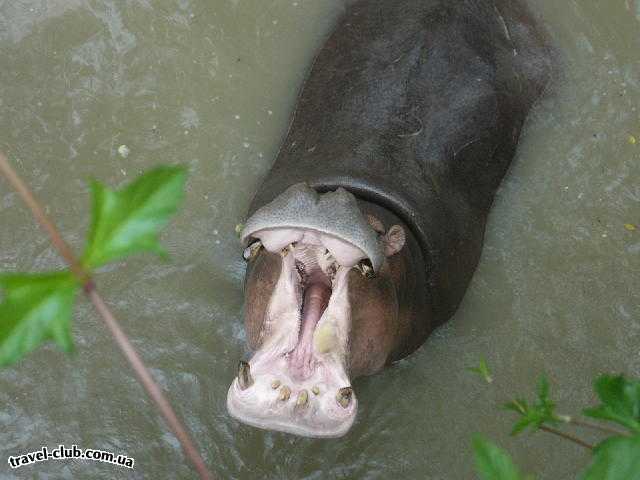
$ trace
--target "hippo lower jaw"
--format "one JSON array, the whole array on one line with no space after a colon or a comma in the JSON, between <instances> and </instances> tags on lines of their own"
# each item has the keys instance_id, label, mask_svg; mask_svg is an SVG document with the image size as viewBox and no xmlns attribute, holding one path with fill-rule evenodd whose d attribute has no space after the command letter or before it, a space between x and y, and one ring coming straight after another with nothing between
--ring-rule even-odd
<instances>
[{"instance_id":1,"label":"hippo lower jaw","mask_svg":"<svg viewBox=\"0 0 640 480\"><path fill-rule=\"evenodd\" d=\"M357 411L357 401L350 386L348 378L341 366L322 364L317 366L313 375L303 381L293 378L287 367L288 361L282 356L265 361L253 358L250 365L251 374L250 385L244 385L241 376L235 379L229 390L227 400L227 409L232 416L242 422L262 429L275 430L307 437L326 438L339 437L347 433L355 419Z\"/></svg>"},{"instance_id":2,"label":"hippo lower jaw","mask_svg":"<svg viewBox=\"0 0 640 480\"><path fill-rule=\"evenodd\" d=\"M262 345L248 363L241 361L238 376L229 388L227 406L229 413L238 420L259 428L276 430L309 437L338 437L344 435L353 424L357 411L357 400L351 386L346 366L346 353L350 328L350 311L348 299L348 274L351 267L338 265L323 245L298 243L282 250L282 269L267 310L262 333Z\"/></svg>"}]
</instances>

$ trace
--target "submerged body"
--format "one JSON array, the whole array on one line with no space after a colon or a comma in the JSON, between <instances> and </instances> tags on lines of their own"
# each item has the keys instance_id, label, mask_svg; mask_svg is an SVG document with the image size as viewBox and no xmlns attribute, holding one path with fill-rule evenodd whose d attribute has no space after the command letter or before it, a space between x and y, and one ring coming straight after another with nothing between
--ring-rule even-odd
<instances>
[{"instance_id":1,"label":"submerged body","mask_svg":"<svg viewBox=\"0 0 640 480\"><path fill-rule=\"evenodd\" d=\"M512 160L526 115L545 87L551 72L551 52L526 10L518 2L482 0L362 0L350 8L316 58L300 96L289 131L273 167L254 198L242 236L249 264L245 289L245 324L249 345L256 353L248 363L241 362L239 375L230 387L227 405L231 414L249 424L308 436L329 437L345 434L355 419L358 404L350 382L358 376L371 374L416 350L433 330L457 310L478 262L486 220L495 193Z\"/></svg>"}]
</instances>

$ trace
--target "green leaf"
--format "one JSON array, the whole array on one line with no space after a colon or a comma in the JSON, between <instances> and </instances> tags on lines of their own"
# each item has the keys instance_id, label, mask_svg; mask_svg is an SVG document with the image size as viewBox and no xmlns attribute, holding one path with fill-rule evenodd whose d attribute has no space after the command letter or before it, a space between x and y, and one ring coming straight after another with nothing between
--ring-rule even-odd
<instances>
[{"instance_id":1,"label":"green leaf","mask_svg":"<svg viewBox=\"0 0 640 480\"><path fill-rule=\"evenodd\" d=\"M593 459L585 474L580 478L583 480L640 480L640 434L633 437L613 437L608 439L597 445L594 450Z\"/></svg>"},{"instance_id":2,"label":"green leaf","mask_svg":"<svg viewBox=\"0 0 640 480\"><path fill-rule=\"evenodd\" d=\"M158 234L168 221L170 216L175 213L184 195L184 185L186 178L186 169L182 167L161 166L145 173L123 189L116 191L109 190L97 181L91 183L92 197L92 218L87 247L83 256L83 266L91 269L133 253L147 251L166 256L166 252L159 243Z\"/></svg>"},{"instance_id":3,"label":"green leaf","mask_svg":"<svg viewBox=\"0 0 640 480\"><path fill-rule=\"evenodd\" d=\"M549 383L545 376L541 376L539 382L537 391L538 395L536 403L529 405L525 399L516 399L504 405L505 409L511 410L521 415L521 417L515 424L512 430L511 434L516 435L528 428L537 429L545 423L557 424L562 420L555 412L555 403L549 397Z\"/></svg>"},{"instance_id":4,"label":"green leaf","mask_svg":"<svg viewBox=\"0 0 640 480\"><path fill-rule=\"evenodd\" d=\"M478 367L468 367L467 370L480 376L485 382L489 383L493 383L493 378L490 371L486 361L484 358L481 358Z\"/></svg>"},{"instance_id":5,"label":"green leaf","mask_svg":"<svg viewBox=\"0 0 640 480\"><path fill-rule=\"evenodd\" d=\"M602 404L596 407L584 410L584 414L591 417L615 422L627 428L635 433L640 433L640 381L634 381L628 380L623 376L618 376L602 375L594 382L594 388Z\"/></svg>"},{"instance_id":6,"label":"green leaf","mask_svg":"<svg viewBox=\"0 0 640 480\"><path fill-rule=\"evenodd\" d=\"M476 470L483 480L522 480L523 478L518 469L513 462L508 454L491 442L476 434L473 440L473 446L475 454L475 458Z\"/></svg>"},{"instance_id":7,"label":"green leaf","mask_svg":"<svg viewBox=\"0 0 640 480\"><path fill-rule=\"evenodd\" d=\"M0 274L0 286L4 291L4 299L0 306L0 365L6 365L15 362L47 340L52 339L67 353L73 350L71 331L71 313L76 293L79 285L71 273L67 272L43 274Z\"/></svg>"}]
</instances>

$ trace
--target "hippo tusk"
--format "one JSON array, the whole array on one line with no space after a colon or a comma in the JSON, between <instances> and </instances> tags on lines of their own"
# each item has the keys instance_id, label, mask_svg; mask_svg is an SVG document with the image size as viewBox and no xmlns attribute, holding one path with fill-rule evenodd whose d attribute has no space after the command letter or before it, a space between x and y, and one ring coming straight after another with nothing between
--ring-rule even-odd
<instances>
[{"instance_id":1,"label":"hippo tusk","mask_svg":"<svg viewBox=\"0 0 640 480\"><path fill-rule=\"evenodd\" d=\"M245 261L251 261L255 259L258 253L262 247L262 243L259 240L252 243L246 248L244 249L243 253L243 257Z\"/></svg>"},{"instance_id":2,"label":"hippo tusk","mask_svg":"<svg viewBox=\"0 0 640 480\"><path fill-rule=\"evenodd\" d=\"M376 275L370 260L366 259L365 259L361 261L356 265L356 268L364 277L369 278L374 278Z\"/></svg>"},{"instance_id":3,"label":"hippo tusk","mask_svg":"<svg viewBox=\"0 0 640 480\"><path fill-rule=\"evenodd\" d=\"M350 387L344 387L339 389L336 398L337 402L344 408L348 407L351 401L353 394L353 389Z\"/></svg>"},{"instance_id":4,"label":"hippo tusk","mask_svg":"<svg viewBox=\"0 0 640 480\"><path fill-rule=\"evenodd\" d=\"M240 361L238 365L238 384L241 390L244 390L251 386L254 382L250 372L250 366L248 362L244 361Z\"/></svg>"}]
</instances>

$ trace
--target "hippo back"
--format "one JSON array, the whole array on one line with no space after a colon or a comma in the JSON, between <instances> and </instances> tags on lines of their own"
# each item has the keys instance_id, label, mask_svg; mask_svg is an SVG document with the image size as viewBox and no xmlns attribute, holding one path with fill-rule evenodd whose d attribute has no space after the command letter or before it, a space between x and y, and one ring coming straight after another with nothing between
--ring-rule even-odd
<instances>
[{"instance_id":1,"label":"hippo back","mask_svg":"<svg viewBox=\"0 0 640 480\"><path fill-rule=\"evenodd\" d=\"M362 0L350 7L314 61L299 98L292 122L273 166L253 200L249 215L294 184L304 181L320 192L343 187L360 199L388 209L408 226L421 247L426 270L425 296L432 310L431 329L448 319L458 307L479 260L486 219L496 191L511 162L525 118L533 103L542 93L552 73L552 52L524 6L513 0L396 0Z\"/></svg>"}]
</instances>

